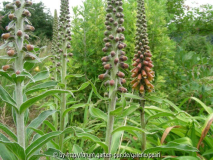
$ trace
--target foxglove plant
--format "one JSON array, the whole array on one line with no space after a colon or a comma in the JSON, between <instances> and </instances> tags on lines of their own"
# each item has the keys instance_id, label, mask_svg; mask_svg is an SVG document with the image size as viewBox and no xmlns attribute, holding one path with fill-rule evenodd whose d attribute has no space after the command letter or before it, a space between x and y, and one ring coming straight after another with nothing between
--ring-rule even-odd
<instances>
[{"instance_id":1,"label":"foxglove plant","mask_svg":"<svg viewBox=\"0 0 213 160\"><path fill-rule=\"evenodd\" d=\"M69 53L68 55L68 49L71 48L70 42L71 38L71 34L70 27L71 27L70 22L69 2L68 0L61 0L61 5L59 21L59 30L58 39L60 40L57 44L59 48L58 51L59 56L61 60L61 62L57 63L57 67L61 67L61 84L63 84L63 87L61 88L66 89L67 87L66 77L67 75L67 66L68 56L71 57L72 57L72 53ZM60 129L62 132L65 128L65 118L63 115L63 114L66 109L66 93L65 93L61 95L61 106L60 125ZM63 149L63 143L64 135L61 135L60 137L59 144L61 149Z\"/></svg>"},{"instance_id":2,"label":"foxglove plant","mask_svg":"<svg viewBox=\"0 0 213 160\"><path fill-rule=\"evenodd\" d=\"M149 43L147 31L147 22L145 13L145 9L144 0L138 0L137 15L137 22L136 27L137 25L136 42L135 53L133 61L134 61L133 65L135 68L131 71L132 73L132 78L134 78L135 79L131 82L133 90L139 91L140 95L144 97L146 92L151 92L154 90L154 86L150 83L154 80L154 71L152 71L153 66L154 67L153 63L151 59L152 55L150 51L150 47L148 45ZM142 129L145 129L145 110L144 112L145 101L141 101L141 108L142 106L141 113L141 121ZM145 149L146 143L146 134L142 132L142 151L146 150Z\"/></svg>"},{"instance_id":3,"label":"foxglove plant","mask_svg":"<svg viewBox=\"0 0 213 160\"><path fill-rule=\"evenodd\" d=\"M50 82L38 83L43 80L49 78L49 71L38 72L34 77L29 71L32 70L35 64L40 62L44 59L38 57L40 49L30 44L28 40L30 32L34 31L35 29L27 18L31 16L31 13L27 10L32 4L32 2L27 0L18 0L13 2L6 5L6 8L11 10L8 17L11 21L5 29L9 32L2 34L1 38L4 40L4 44L0 48L1 49L5 49L8 55L0 57L0 59L10 59L11 64L4 65L0 71L0 75L6 78L12 82L15 87L13 97L0 85L0 98L6 103L13 107L14 112L13 116L16 124L16 129L17 135L13 133L10 129L0 123L0 129L4 131L10 138L10 141L4 134L0 133L0 143L1 147L0 152L0 156L4 159L24 160L28 159L30 160L34 159L33 156L35 154L42 148L45 143L55 137L59 136L63 132L52 132L45 135L39 135L39 137L31 139L32 134L33 132L32 128L37 129L46 118L57 111L49 110L42 113L27 126L25 128L25 120L27 117L27 112L28 108L38 101L50 95L58 93L69 93L68 91L60 90L50 90L43 92L39 95L29 98L28 99L28 95L38 91L42 91L57 84Z\"/></svg>"},{"instance_id":4,"label":"foxglove plant","mask_svg":"<svg viewBox=\"0 0 213 160\"><path fill-rule=\"evenodd\" d=\"M102 58L103 65L106 72L103 74L99 75L99 79L102 80L106 80L105 85L109 86L109 99L110 99L108 111L108 118L106 134L106 138L105 142L108 147L109 153L111 149L112 138L112 134L114 123L114 116L110 114L110 112L115 110L116 105L117 93L118 92L124 93L128 90L122 86L126 81L124 78L125 74L119 70L122 68L122 69L126 69L129 67L128 64L124 63L128 58L125 56L125 52L121 50L126 47L126 45L123 41L126 39L122 33L125 29L122 25L124 21L124 14L121 12L123 11L122 4L122 0L107 0L107 12L106 19L105 23L107 31L104 33L106 37L104 38L105 46L102 51L106 53L106 54L110 53L109 54Z\"/></svg>"},{"instance_id":5,"label":"foxglove plant","mask_svg":"<svg viewBox=\"0 0 213 160\"><path fill-rule=\"evenodd\" d=\"M31 16L31 14L27 9L26 7L28 7L32 5L32 1L25 1L21 0L23 1L16 1L12 3L6 5L6 8L11 10L10 15L9 13L8 17L11 21L9 25L5 29L10 32L2 34L2 39L6 40L5 41L5 47L9 45L10 44L11 45L7 50L7 55L15 60L14 64L10 65L6 65L2 67L2 68L5 73L5 74L12 73L11 77L16 77L16 78L12 80L15 82L15 92L16 104L17 110L20 110L20 108L23 102L24 94L23 96L24 79L22 78L23 74L27 74L24 69L24 63L26 59L30 59L34 60L36 56L31 52L34 50L34 46L30 44L26 43L26 42L29 37L27 33L28 32L34 31L35 29L32 25L26 24L25 25L25 21L28 19L26 18ZM24 117L24 113L16 112L17 134L18 142L24 149L25 147L25 130Z\"/></svg>"}]
</instances>

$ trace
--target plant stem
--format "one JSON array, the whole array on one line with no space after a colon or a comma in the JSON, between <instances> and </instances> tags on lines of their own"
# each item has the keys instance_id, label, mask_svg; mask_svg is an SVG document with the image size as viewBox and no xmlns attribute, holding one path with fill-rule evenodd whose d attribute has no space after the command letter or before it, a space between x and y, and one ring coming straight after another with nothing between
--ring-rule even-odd
<instances>
[{"instance_id":1,"label":"plant stem","mask_svg":"<svg viewBox=\"0 0 213 160\"><path fill-rule=\"evenodd\" d=\"M66 93L62 93L61 96L61 105L60 120L60 130L63 131L64 131L65 125L65 117L63 117L63 114L66 109ZM67 87L65 86L67 86L66 82L67 62L66 58L65 58L62 53L61 60L62 58L62 66L61 79L61 83L64 85L63 88L65 91ZM63 134L60 136L59 145L61 149L62 150L63 150L63 146L64 134ZM67 48L66 50L67 43L64 43L63 46L63 53L65 54L67 54Z\"/></svg>"},{"instance_id":2,"label":"plant stem","mask_svg":"<svg viewBox=\"0 0 213 160\"><path fill-rule=\"evenodd\" d=\"M112 134L111 134L113 130L114 122L114 116L109 114L111 113L110 112L115 110L116 105L117 93L118 78L117 77L118 69L118 65L112 63L111 77L112 80L115 80L115 85L110 87L109 92L109 99L110 99L108 111L108 119L107 123L106 138L105 142L108 147L108 152L111 153L112 136ZM113 45L113 50L117 51L116 52L116 56L114 57L113 58L112 62L114 62L114 59L117 58L118 58L118 50L116 48L117 45L116 42L113 42L112 47ZM110 158L105 158L105 160L107 160Z\"/></svg>"},{"instance_id":3,"label":"plant stem","mask_svg":"<svg viewBox=\"0 0 213 160\"><path fill-rule=\"evenodd\" d=\"M17 131L18 144L24 148L25 150L25 128L24 117L24 113L20 114L16 112ZM15 36L15 41L16 41L15 45L17 53L17 57L15 60L15 71L19 71L22 72L23 70L23 52L21 51L23 47L23 35L20 39L16 34ZM24 82L22 82L18 81L15 85L15 89L16 101L18 110L20 110L20 106L22 105L23 101L23 88ZM17 33L18 30L22 30L23 33L24 31L24 20L21 14L23 14L22 13L24 9L24 0L20 0L22 5L18 11L17 9L17 19L15 27L15 33Z\"/></svg>"},{"instance_id":4,"label":"plant stem","mask_svg":"<svg viewBox=\"0 0 213 160\"><path fill-rule=\"evenodd\" d=\"M140 100L140 107L141 105L140 112L141 124L141 128L144 130L146 127L145 112L145 101L144 100ZM143 132L142 135L141 149L142 153L146 148L146 133ZM144 95L141 94L140 95L143 99Z\"/></svg>"}]
</instances>

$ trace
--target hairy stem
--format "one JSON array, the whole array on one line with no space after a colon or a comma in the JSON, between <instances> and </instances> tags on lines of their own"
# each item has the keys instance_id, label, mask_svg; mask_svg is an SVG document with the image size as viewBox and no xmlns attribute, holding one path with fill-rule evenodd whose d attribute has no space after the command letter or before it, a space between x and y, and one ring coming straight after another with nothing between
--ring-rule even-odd
<instances>
[{"instance_id":1,"label":"hairy stem","mask_svg":"<svg viewBox=\"0 0 213 160\"><path fill-rule=\"evenodd\" d=\"M114 123L114 116L109 114L111 113L110 112L115 110L116 104L118 83L117 72L118 74L118 65L114 64L114 60L115 59L119 57L118 53L117 44L116 42L113 42L112 45L114 51L115 49L116 53L115 57L111 58L113 59L112 61L113 63L111 64L112 66L111 74L110 76L112 80L115 80L115 85L110 87L109 92L109 99L110 99L108 111L108 119L107 123L106 138L105 142L108 147L109 153L111 152L112 136L111 132L112 134ZM114 32L114 35L116 35L116 32ZM106 160L109 158L105 158Z\"/></svg>"},{"instance_id":2,"label":"hairy stem","mask_svg":"<svg viewBox=\"0 0 213 160\"><path fill-rule=\"evenodd\" d=\"M140 107L141 105L140 112L141 124L141 128L144 130L146 127L145 112L145 101L144 100L140 100ZM143 132L142 134L141 149L142 153L146 148L146 133ZM141 97L143 97L145 96L142 96L140 93Z\"/></svg>"},{"instance_id":3,"label":"hairy stem","mask_svg":"<svg viewBox=\"0 0 213 160\"><path fill-rule=\"evenodd\" d=\"M61 96L61 107L60 122L60 130L63 131L65 127L65 117L63 117L63 114L66 109L66 93L62 93ZM65 86L62 88L66 90L67 86L66 88L67 85L66 82L67 62L66 58L63 55L61 56L62 60L62 66L61 79L61 83ZM63 147L64 134L63 134L60 136L59 145L62 151ZM65 43L63 46L63 53L67 54L67 50L66 48L67 44Z\"/></svg>"},{"instance_id":4,"label":"hairy stem","mask_svg":"<svg viewBox=\"0 0 213 160\"><path fill-rule=\"evenodd\" d=\"M24 113L21 114L17 113L16 113L17 131L17 136L19 145L25 148L25 128L24 117ZM15 60L15 71L23 71L23 52L21 51L23 46L23 35L20 39L16 34L15 38L16 43L15 44L17 53L17 57ZM18 110L20 110L20 106L22 105L23 101L23 88L24 82L20 82L18 81L15 86L15 90L16 100ZM19 10L17 10L16 16L17 14L17 19L15 27L15 33L17 33L18 30L22 30L23 33L24 31L24 20L21 15L24 9L23 3L24 5L24 0L20 0L22 5Z\"/></svg>"}]
</instances>

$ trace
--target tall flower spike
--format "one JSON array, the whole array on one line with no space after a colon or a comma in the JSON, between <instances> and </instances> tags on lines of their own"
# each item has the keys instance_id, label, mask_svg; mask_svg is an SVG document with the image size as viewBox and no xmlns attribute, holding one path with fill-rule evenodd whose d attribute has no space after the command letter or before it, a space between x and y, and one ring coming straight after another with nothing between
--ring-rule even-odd
<instances>
[{"instance_id":1,"label":"tall flower spike","mask_svg":"<svg viewBox=\"0 0 213 160\"><path fill-rule=\"evenodd\" d=\"M106 72L103 74L99 75L99 79L102 80L106 80L105 84L109 86L109 97L111 100L109 104L109 108L108 111L109 113L114 110L116 105L117 91L123 93L127 92L127 89L122 86L126 81L123 79L125 75L123 72L119 71L119 69L126 69L128 68L128 64L124 63L127 59L127 58L124 51L122 51L126 46L127 45L123 42L125 39L123 33L125 29L122 25L124 21L123 17L124 17L123 13L121 12L123 11L122 4L122 0L107 0L108 5L106 11L107 9L106 22L105 20L106 29L105 33L104 33L106 37L104 38L105 46L102 50L108 55L102 58L103 65ZM110 153L112 136L111 134L113 129L114 120L114 116L108 114L108 118L106 136L106 144L107 144L109 148Z\"/></svg>"},{"instance_id":2,"label":"tall flower spike","mask_svg":"<svg viewBox=\"0 0 213 160\"><path fill-rule=\"evenodd\" d=\"M59 29L58 40L59 38L58 47L59 47L58 52L58 58L60 58L60 62L58 64L57 62L57 67L61 67L61 82L63 85L62 89L66 89L67 87L66 77L67 73L67 66L68 56L72 56L72 54L69 54L67 53L69 48L71 47L70 43L71 37L70 27L71 27L70 23L69 0L61 0L59 23ZM63 131L65 126L65 118L63 115L63 114L66 109L66 95L67 94L63 93L61 95L61 106L60 125L60 130ZM59 141L59 145L62 151L63 147L63 143L64 135L61 135Z\"/></svg>"},{"instance_id":3,"label":"tall flower spike","mask_svg":"<svg viewBox=\"0 0 213 160\"><path fill-rule=\"evenodd\" d=\"M6 29L9 33L5 33L1 36L4 41L5 41L5 45L3 46L8 46L7 51L7 55L14 58L14 64L10 65L6 65L2 67L3 71L8 73L8 75L14 81L15 85L14 95L16 95L15 98L16 107L20 112L21 105L23 104L24 94L23 96L24 81L23 75L28 74L29 75L28 77L32 76L31 74L24 69L24 64L26 60L34 60L36 56L33 51L34 51L34 46L30 44L29 45L28 39L29 37L27 33L35 30L36 29L32 26L25 23L28 23L27 17L31 17L31 13L27 10L27 7L31 6L32 2L31 1L23 0L18 0L14 2L7 4L5 7L10 10L10 12L8 16L9 20L11 20L10 25L7 26ZM16 116L16 124L18 144L24 148L25 148L25 144L26 140L25 138L25 134L24 111L23 113L15 112ZM24 73L21 78L20 77L20 73Z\"/></svg>"},{"instance_id":4,"label":"tall flower spike","mask_svg":"<svg viewBox=\"0 0 213 160\"><path fill-rule=\"evenodd\" d=\"M133 65L135 68L131 71L132 73L132 78L134 78L134 79L131 84L132 84L132 88L136 90L139 90L141 94L145 94L145 91L151 92L154 90L154 86L150 83L154 80L154 71L151 70L154 66L152 63L151 59L152 55L150 51L148 36L147 31L147 24L145 12L144 0L138 0L137 24L135 25L137 26L136 41L135 53L133 61L134 61Z\"/></svg>"}]
</instances>

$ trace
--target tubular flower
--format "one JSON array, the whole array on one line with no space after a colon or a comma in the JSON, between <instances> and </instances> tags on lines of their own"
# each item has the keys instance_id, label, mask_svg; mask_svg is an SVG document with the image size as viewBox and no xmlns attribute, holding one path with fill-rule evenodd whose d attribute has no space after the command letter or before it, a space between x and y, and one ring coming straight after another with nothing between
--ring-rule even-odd
<instances>
[{"instance_id":1,"label":"tubular flower","mask_svg":"<svg viewBox=\"0 0 213 160\"><path fill-rule=\"evenodd\" d=\"M104 84L108 84L112 87L115 87L116 90L122 92L126 92L127 90L121 86L126 82L124 78L125 74L123 72L119 71L119 68L126 69L130 66L124 62L128 59L125 55L125 52L121 50L126 47L126 44L123 42L125 39L124 35L121 33L123 33L125 29L122 25L124 21L123 17L124 19L122 4L123 6L122 0L107 0L107 5L108 3L107 10L106 20L105 22L106 28L104 41L105 43L105 47L101 50L109 55L102 58L103 65L105 70L107 70L105 74L101 74L99 77L100 80L110 80L111 83L106 83Z\"/></svg>"},{"instance_id":2,"label":"tubular flower","mask_svg":"<svg viewBox=\"0 0 213 160\"><path fill-rule=\"evenodd\" d=\"M134 78L134 79L131 84L133 89L138 90L143 94L146 91L151 92L154 90L154 86L150 83L154 80L154 71L151 70L154 66L152 63L151 59L152 55L150 51L148 36L147 31L147 23L146 19L145 10L144 0L138 0L137 17L137 22L136 26L137 26L136 40L135 49L135 53L133 61L134 61L133 65L135 68L131 71L132 73L132 78Z\"/></svg>"}]
</instances>

